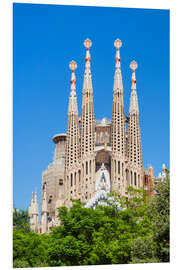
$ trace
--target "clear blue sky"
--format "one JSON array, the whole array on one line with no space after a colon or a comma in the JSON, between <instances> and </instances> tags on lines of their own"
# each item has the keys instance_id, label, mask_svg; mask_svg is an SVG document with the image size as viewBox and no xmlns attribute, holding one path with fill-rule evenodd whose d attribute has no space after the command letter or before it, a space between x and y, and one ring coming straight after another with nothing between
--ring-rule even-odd
<instances>
[{"instance_id":1,"label":"clear blue sky","mask_svg":"<svg viewBox=\"0 0 180 270\"><path fill-rule=\"evenodd\" d=\"M131 83L131 72L129 65L132 60L137 60L138 68L136 73L138 98L140 111L140 123L142 140L143 164L146 169L151 163L157 176L164 162L169 169L169 10L156 10L113 8L46 5L20 4L14 4L13 13L13 125L14 133L13 142L14 146L13 155L14 160L13 169L14 178L13 183L14 196L13 201L15 207L26 209L30 203L32 190L37 189L40 200L41 180L41 175L53 158L54 145L52 141L53 134L66 132L67 110L70 85L70 78L69 61L76 60L78 67L76 71L78 104L80 114L85 55L85 50L83 43L87 37L91 39L92 43L91 51L95 114L96 120L104 117L111 118L112 108L112 96L115 61L115 49L113 44L116 38L120 38L122 42L121 55L121 62L124 90L125 113L128 114Z\"/></svg>"}]
</instances>

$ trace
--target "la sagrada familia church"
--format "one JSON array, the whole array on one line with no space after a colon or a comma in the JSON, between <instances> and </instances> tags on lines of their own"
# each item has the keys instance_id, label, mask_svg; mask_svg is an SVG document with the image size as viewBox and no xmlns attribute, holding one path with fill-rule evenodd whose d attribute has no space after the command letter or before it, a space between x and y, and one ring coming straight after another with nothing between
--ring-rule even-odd
<instances>
[{"instance_id":1,"label":"la sagrada familia church","mask_svg":"<svg viewBox=\"0 0 180 270\"><path fill-rule=\"evenodd\" d=\"M120 195L127 195L127 187L142 188L146 189L149 196L153 196L152 191L154 184L154 179L153 168L144 169L142 159L141 136L139 122L139 113L138 100L136 86L136 74L137 64L134 60L129 64L132 71L131 82L131 91L129 111L129 116L125 115L124 110L124 93L122 80L120 50L122 43L118 38L114 43L116 50L112 110L112 120L110 121L104 118L100 121L95 121L93 98L93 87L91 75L91 63L90 48L92 44L90 40L86 39L84 43L86 50L84 79L82 93L82 100L81 115L79 118L76 91L76 81L75 70L77 66L75 61L72 61L69 66L71 71L70 91L68 111L67 130L66 134L58 134L53 137L53 141L55 145L54 157L53 161L42 174L42 186L41 219L39 223L38 210L37 194L32 195L32 200L29 208L30 222L31 229L40 233L45 233L49 232L51 228L61 223L57 217L58 211L58 207L63 206L72 207L72 199L80 199L84 206L94 208L99 204L103 204L107 197L107 194L112 191L118 191Z\"/></svg>"}]
</instances>

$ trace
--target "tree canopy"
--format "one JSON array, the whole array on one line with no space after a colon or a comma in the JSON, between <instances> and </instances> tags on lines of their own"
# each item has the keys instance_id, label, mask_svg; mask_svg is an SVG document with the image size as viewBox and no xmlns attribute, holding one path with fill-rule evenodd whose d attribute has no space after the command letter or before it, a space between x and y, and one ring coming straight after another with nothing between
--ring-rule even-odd
<instances>
[{"instance_id":1,"label":"tree canopy","mask_svg":"<svg viewBox=\"0 0 180 270\"><path fill-rule=\"evenodd\" d=\"M13 234L14 244L13 249L14 267L62 266L87 265L112 264L148 263L153 262L169 262L169 175L164 182L157 184L155 188L156 196L150 200L145 196L145 191L129 188L129 197L119 197L118 194L113 194L117 203L105 206L99 206L95 209L88 208L84 208L80 201L76 200L70 210L63 206L59 208L59 217L61 221L61 225L56 227L48 234L38 234L24 230L18 230L18 226L14 226L14 236ZM118 203L122 208L117 208Z\"/></svg>"}]
</instances>

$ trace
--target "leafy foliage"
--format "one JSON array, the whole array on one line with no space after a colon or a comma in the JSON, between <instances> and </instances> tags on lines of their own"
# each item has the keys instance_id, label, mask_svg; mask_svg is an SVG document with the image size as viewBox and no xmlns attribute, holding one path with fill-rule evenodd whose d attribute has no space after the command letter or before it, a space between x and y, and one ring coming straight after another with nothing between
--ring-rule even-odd
<instances>
[{"instance_id":1,"label":"leafy foliage","mask_svg":"<svg viewBox=\"0 0 180 270\"><path fill-rule=\"evenodd\" d=\"M13 228L15 228L17 230L22 230L26 232L30 232L29 217L27 209L26 211L22 210L19 210L15 208L13 210Z\"/></svg>"},{"instance_id":2,"label":"leafy foliage","mask_svg":"<svg viewBox=\"0 0 180 270\"><path fill-rule=\"evenodd\" d=\"M14 263L14 267L62 266L85 265L112 264L144 263L157 262L165 262L169 261L169 175L166 180L156 186L156 196L149 201L146 196L144 191L129 188L129 197L120 197L114 193L116 203L105 206L100 206L95 209L88 208L84 208L79 200L75 200L70 211L65 207L59 208L59 217L61 221L61 226L56 227L47 235L40 235L22 230L16 226L14 230L14 245L13 249Z\"/></svg>"}]
</instances>

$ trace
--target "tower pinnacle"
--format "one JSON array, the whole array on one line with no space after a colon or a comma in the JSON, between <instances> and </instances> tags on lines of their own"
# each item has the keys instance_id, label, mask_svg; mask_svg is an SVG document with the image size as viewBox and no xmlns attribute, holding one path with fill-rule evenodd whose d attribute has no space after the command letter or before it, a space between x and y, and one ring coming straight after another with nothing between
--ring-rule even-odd
<instances>
[{"instance_id":1,"label":"tower pinnacle","mask_svg":"<svg viewBox=\"0 0 180 270\"><path fill-rule=\"evenodd\" d=\"M71 78L71 91L76 91L76 79L74 70L77 68L77 65L75 61L71 61L69 65L69 67L72 71Z\"/></svg>"},{"instance_id":2,"label":"tower pinnacle","mask_svg":"<svg viewBox=\"0 0 180 270\"><path fill-rule=\"evenodd\" d=\"M85 66L86 72L88 69L90 73L90 62L91 60L89 48L93 45L92 44L91 40L87 39L84 41L84 45L86 48L86 55L85 62L86 62Z\"/></svg>"},{"instance_id":3,"label":"tower pinnacle","mask_svg":"<svg viewBox=\"0 0 180 270\"><path fill-rule=\"evenodd\" d=\"M85 69L84 82L83 89L90 90L88 89L92 90L91 72L90 67L91 57L89 49L92 45L92 43L90 39L86 39L84 42L84 45L86 49L85 65Z\"/></svg>"},{"instance_id":4,"label":"tower pinnacle","mask_svg":"<svg viewBox=\"0 0 180 270\"><path fill-rule=\"evenodd\" d=\"M71 83L70 90L70 95L69 104L68 113L72 113L73 112L78 114L77 100L76 93L76 79L75 72L74 72L77 67L77 65L75 61L71 61L69 65L69 67L71 70L72 71L70 83Z\"/></svg>"},{"instance_id":5,"label":"tower pinnacle","mask_svg":"<svg viewBox=\"0 0 180 270\"><path fill-rule=\"evenodd\" d=\"M123 85L122 81L121 66L120 61L121 63L120 54L120 48L122 45L122 43L120 39L116 39L114 43L114 45L116 48L115 65L116 70L115 68L114 84L114 91L116 92L120 92L122 96L121 97L121 102L123 107Z\"/></svg>"},{"instance_id":6,"label":"tower pinnacle","mask_svg":"<svg viewBox=\"0 0 180 270\"><path fill-rule=\"evenodd\" d=\"M132 69L131 86L131 93L130 104L130 108L129 112L132 113L139 113L138 102L136 90L136 81L135 70L136 70L138 66L136 62L136 61L133 60L130 64L130 68Z\"/></svg>"},{"instance_id":7,"label":"tower pinnacle","mask_svg":"<svg viewBox=\"0 0 180 270\"><path fill-rule=\"evenodd\" d=\"M132 71L131 86L132 86L131 89L136 90L136 81L135 70L136 70L138 66L136 62L136 61L133 60L130 64L130 69L131 67Z\"/></svg>"},{"instance_id":8,"label":"tower pinnacle","mask_svg":"<svg viewBox=\"0 0 180 270\"><path fill-rule=\"evenodd\" d=\"M120 69L120 50L119 50L122 45L122 44L121 40L117 39L116 39L114 43L114 45L116 48L117 49L116 54L116 59L115 57L116 65L116 69Z\"/></svg>"}]
</instances>

